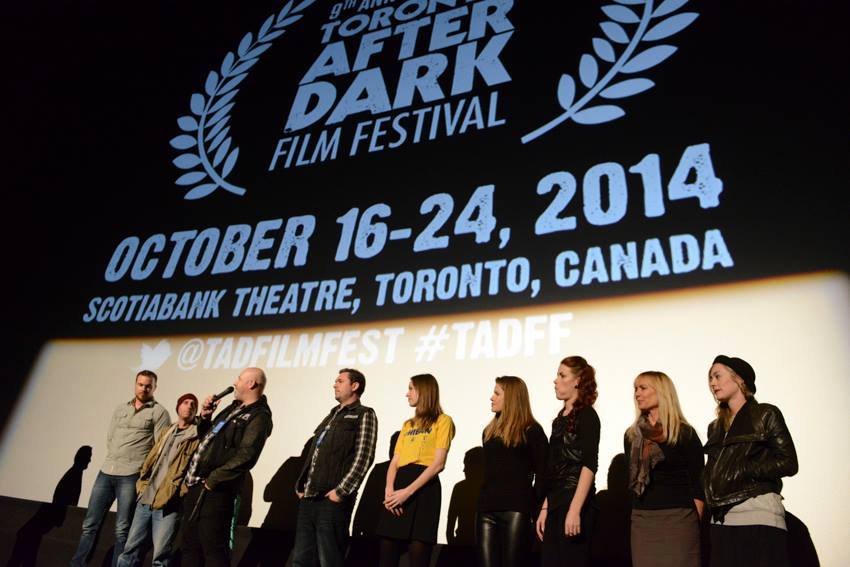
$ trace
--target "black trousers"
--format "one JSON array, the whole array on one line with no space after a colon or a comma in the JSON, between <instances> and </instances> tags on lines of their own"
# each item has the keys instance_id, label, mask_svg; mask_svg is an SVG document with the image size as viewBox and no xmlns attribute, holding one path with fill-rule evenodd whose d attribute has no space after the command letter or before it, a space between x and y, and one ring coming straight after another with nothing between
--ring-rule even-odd
<instances>
[{"instance_id":1,"label":"black trousers","mask_svg":"<svg viewBox=\"0 0 850 567\"><path fill-rule=\"evenodd\" d=\"M216 491L206 491L201 483L189 488L184 503L184 523L181 567L230 567L230 540L236 494L232 490Z\"/></svg>"},{"instance_id":2,"label":"black trousers","mask_svg":"<svg viewBox=\"0 0 850 567\"><path fill-rule=\"evenodd\" d=\"M494 511L489 512L479 512L477 517L476 532L478 563L479 567L521 567L529 564L531 520L529 515L521 512L511 511Z\"/></svg>"}]
</instances>

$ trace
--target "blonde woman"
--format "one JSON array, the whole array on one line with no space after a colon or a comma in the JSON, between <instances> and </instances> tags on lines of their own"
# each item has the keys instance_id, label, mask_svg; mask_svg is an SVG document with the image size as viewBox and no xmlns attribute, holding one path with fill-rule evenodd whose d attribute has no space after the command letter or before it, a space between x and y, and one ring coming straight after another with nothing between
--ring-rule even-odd
<instances>
[{"instance_id":1,"label":"blonde woman","mask_svg":"<svg viewBox=\"0 0 850 567\"><path fill-rule=\"evenodd\" d=\"M629 461L629 487L633 495L631 521L631 544L632 564L636 567L700 567L700 525L705 500L701 486L701 476L704 463L702 445L695 430L684 418L673 381L664 372L648 371L640 374L634 380L635 421L626 431L624 443L625 454Z\"/></svg>"},{"instance_id":2,"label":"blonde woman","mask_svg":"<svg viewBox=\"0 0 850 567\"><path fill-rule=\"evenodd\" d=\"M493 418L484 430L482 435L485 467L484 481L479 498L476 530L479 567L511 567L527 565L533 516L543 496L542 483L548 448L548 441L542 428L532 415L527 387L522 379L512 376L496 377L493 394L490 399Z\"/></svg>"},{"instance_id":3,"label":"blonde woman","mask_svg":"<svg viewBox=\"0 0 850 567\"><path fill-rule=\"evenodd\" d=\"M436 378L430 374L419 374L410 379L407 395L408 404L415 409L415 414L403 424L392 460L387 471L384 506L376 531L381 539L379 565L383 567L397 567L403 546L407 546L410 567L427 567L430 563L431 551L437 539L441 499L441 487L438 475L444 468L448 451L455 431L452 419L442 411L439 400L439 388Z\"/></svg>"},{"instance_id":4,"label":"blonde woman","mask_svg":"<svg viewBox=\"0 0 850 567\"><path fill-rule=\"evenodd\" d=\"M789 565L785 516L781 495L782 477L796 475L798 464L794 444L781 412L777 407L755 401L755 372L750 364L740 358L719 355L714 360L709 372L709 387L717 403L717 418L709 426L705 450L708 456L704 477L705 492L711 511L711 566L741 566L764 565L781 567Z\"/></svg>"}]
</instances>

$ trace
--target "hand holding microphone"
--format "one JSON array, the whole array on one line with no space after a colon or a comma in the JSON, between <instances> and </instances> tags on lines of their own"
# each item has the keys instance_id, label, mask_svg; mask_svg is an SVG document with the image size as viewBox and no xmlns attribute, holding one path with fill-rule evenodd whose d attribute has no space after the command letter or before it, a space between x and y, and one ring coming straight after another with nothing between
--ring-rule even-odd
<instances>
[{"instance_id":1,"label":"hand holding microphone","mask_svg":"<svg viewBox=\"0 0 850 567\"><path fill-rule=\"evenodd\" d=\"M229 386L224 390L214 395L209 395L205 400L200 413L202 418L209 418L216 408L219 400L233 392L234 388L233 386Z\"/></svg>"}]
</instances>

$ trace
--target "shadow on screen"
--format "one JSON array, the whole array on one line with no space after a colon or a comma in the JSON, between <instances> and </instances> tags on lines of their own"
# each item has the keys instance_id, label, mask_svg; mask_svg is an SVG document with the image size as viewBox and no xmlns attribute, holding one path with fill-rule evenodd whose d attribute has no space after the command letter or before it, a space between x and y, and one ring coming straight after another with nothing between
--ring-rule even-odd
<instances>
[{"instance_id":1,"label":"shadow on screen","mask_svg":"<svg viewBox=\"0 0 850 567\"><path fill-rule=\"evenodd\" d=\"M628 471L626 456L621 452L613 458L609 467L607 478L607 489L598 492L595 498L598 510L591 546L591 555L593 559L593 565L601 567L631 567L630 540L631 495L628 489Z\"/></svg>"},{"instance_id":2,"label":"shadow on screen","mask_svg":"<svg viewBox=\"0 0 850 567\"><path fill-rule=\"evenodd\" d=\"M366 481L360 496L353 522L352 533L346 564L353 567L371 567L378 564L379 543L375 533L380 513L383 508L384 491L386 482L386 476L390 461L394 455L395 446L401 431L396 431L391 435L388 455L390 460L375 464Z\"/></svg>"},{"instance_id":3,"label":"shadow on screen","mask_svg":"<svg viewBox=\"0 0 850 567\"><path fill-rule=\"evenodd\" d=\"M476 541L475 528L478 500L484 480L484 452L482 447L478 446L466 451L464 458L464 479L454 485L450 500L447 521L446 536L448 545L440 550L437 565L441 567L446 567L456 565L475 565L476 557L475 547Z\"/></svg>"},{"instance_id":4,"label":"shadow on screen","mask_svg":"<svg viewBox=\"0 0 850 567\"><path fill-rule=\"evenodd\" d=\"M30 520L25 523L19 530L6 567L31 566L35 565L43 537L52 530L64 524L68 506L77 506L80 498L83 471L88 467L92 456L92 447L86 445L79 448L76 452L72 466L66 471L57 484L51 502L42 504Z\"/></svg>"},{"instance_id":5,"label":"shadow on screen","mask_svg":"<svg viewBox=\"0 0 850 567\"><path fill-rule=\"evenodd\" d=\"M305 444L300 455L289 457L280 467L266 486L263 495L263 500L270 503L269 510L260 528L251 528L251 538L239 562L237 567L252 567L278 565L284 565L294 546L296 524L298 509L298 500L295 490L296 481L303 467L310 444L309 440Z\"/></svg>"}]
</instances>

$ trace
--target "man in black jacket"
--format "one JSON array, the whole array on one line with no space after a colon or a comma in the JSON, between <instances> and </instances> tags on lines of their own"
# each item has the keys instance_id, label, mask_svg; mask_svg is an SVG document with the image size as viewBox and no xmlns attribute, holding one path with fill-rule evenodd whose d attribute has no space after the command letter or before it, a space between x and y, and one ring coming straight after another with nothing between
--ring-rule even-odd
<instances>
[{"instance_id":1,"label":"man in black jacket","mask_svg":"<svg viewBox=\"0 0 850 567\"><path fill-rule=\"evenodd\" d=\"M302 471L294 489L300 499L292 567L339 567L343 565L349 532L351 514L358 489L373 462L377 436L377 420L373 410L362 405L359 400L365 389L365 376L355 369L345 368L340 371L334 383L334 393L337 404L315 430Z\"/></svg>"},{"instance_id":2,"label":"man in black jacket","mask_svg":"<svg viewBox=\"0 0 850 567\"><path fill-rule=\"evenodd\" d=\"M211 421L211 416L218 403L211 394L207 397L200 413L201 421L198 428L201 441L184 478L189 489L185 502L188 520L184 525L182 566L187 567L204 564L208 567L230 566L230 533L235 501L247 473L256 463L272 428L272 414L263 392L266 384L266 374L259 368L247 368L240 373L234 383L234 401Z\"/></svg>"}]
</instances>

